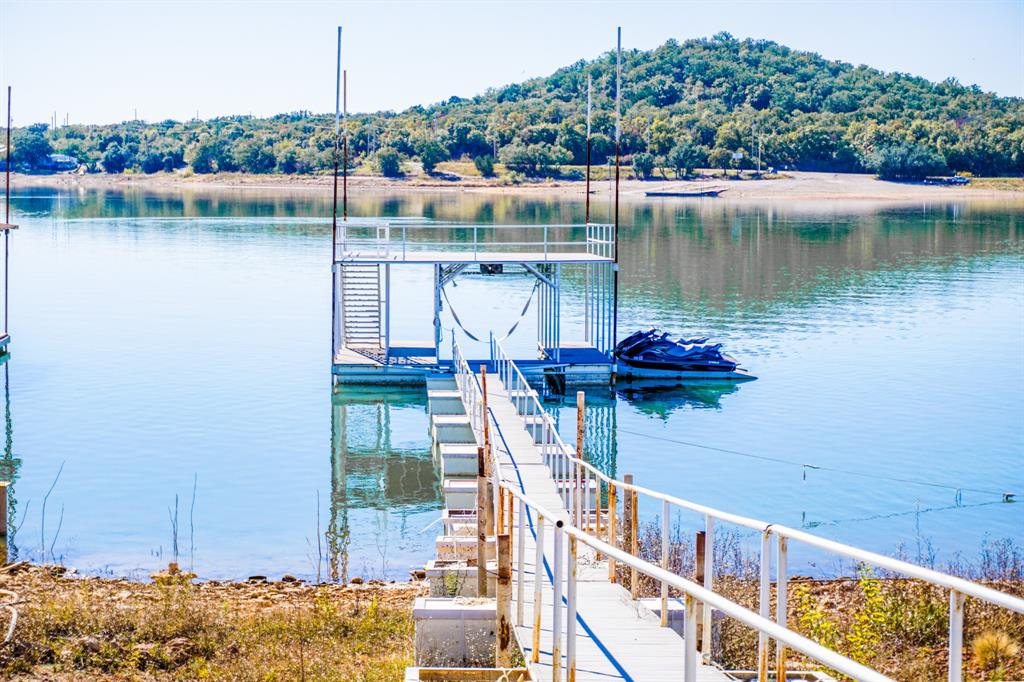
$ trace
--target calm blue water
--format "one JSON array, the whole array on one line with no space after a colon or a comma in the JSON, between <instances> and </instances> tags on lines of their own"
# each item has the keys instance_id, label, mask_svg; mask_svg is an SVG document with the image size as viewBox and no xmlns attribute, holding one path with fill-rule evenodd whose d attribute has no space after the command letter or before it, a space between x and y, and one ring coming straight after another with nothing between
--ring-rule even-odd
<instances>
[{"instance_id":1,"label":"calm blue water","mask_svg":"<svg viewBox=\"0 0 1024 682\"><path fill-rule=\"evenodd\" d=\"M12 552L21 558L55 558L89 572L145 575L175 557L205 577L330 573L398 577L431 557L441 502L429 451L424 393L348 392L332 401L330 388L329 243L329 204L317 194L78 192L35 190L16 193L11 296L12 357L6 366L13 457L19 458L14 491ZM655 391L626 386L589 395L591 455L610 470L684 497L892 553L902 544L913 559L930 551L975 555L985 537L1024 538L1024 204L874 207L844 204L798 207L670 202L627 205L622 248L622 330L650 324L687 333L708 332L720 340L761 379L738 387ZM355 215L423 215L447 219L558 222L582 219L582 205L567 201L473 195L379 195L356 198ZM530 294L525 278L465 278L451 293L453 306L486 335L485 319L503 333ZM396 274L396 337L428 338L429 292L417 285L430 275L412 270ZM510 342L525 353L535 338L532 312ZM550 404L571 436L573 405ZM567 311L563 336L570 339L581 327L580 315ZM1016 492L1021 503L1002 504L1002 492Z\"/></svg>"}]
</instances>

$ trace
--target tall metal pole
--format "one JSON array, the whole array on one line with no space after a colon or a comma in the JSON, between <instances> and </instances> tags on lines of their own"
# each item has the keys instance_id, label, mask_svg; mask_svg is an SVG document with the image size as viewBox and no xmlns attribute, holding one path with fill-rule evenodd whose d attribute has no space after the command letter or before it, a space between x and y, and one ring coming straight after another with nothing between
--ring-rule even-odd
<instances>
[{"instance_id":1,"label":"tall metal pole","mask_svg":"<svg viewBox=\"0 0 1024 682\"><path fill-rule=\"evenodd\" d=\"M5 223L10 225L10 180L11 158L11 86L7 87L7 121L5 155L6 176L5 181ZM9 268L9 246L10 228L4 230L4 334L9 332L8 316Z\"/></svg>"},{"instance_id":2,"label":"tall metal pole","mask_svg":"<svg viewBox=\"0 0 1024 682\"><path fill-rule=\"evenodd\" d=\"M592 101L592 78L588 74L587 105L586 132L586 184L585 217L585 223L589 224L590 220L590 190L591 168L591 123Z\"/></svg>"},{"instance_id":3,"label":"tall metal pole","mask_svg":"<svg viewBox=\"0 0 1024 682\"><path fill-rule=\"evenodd\" d=\"M339 25L337 32L337 61L335 115L335 140L333 156L333 166L334 170L333 179L332 226L331 272L332 278L332 364L337 348L337 306L338 300L336 264L337 252L337 219L338 181L340 122L340 96L342 27Z\"/></svg>"},{"instance_id":4,"label":"tall metal pole","mask_svg":"<svg viewBox=\"0 0 1024 682\"><path fill-rule=\"evenodd\" d=\"M347 111L347 69L342 74L343 88L343 117L345 121L343 136L343 152L342 156L343 162L343 171L342 176L343 180L343 221L347 221L347 162L348 140Z\"/></svg>"},{"instance_id":5,"label":"tall metal pole","mask_svg":"<svg viewBox=\"0 0 1024 682\"><path fill-rule=\"evenodd\" d=\"M616 98L615 107L616 119L615 142L615 170L614 243L613 286L612 337L609 342L613 352L617 343L618 315L619 265L619 230L620 218L619 197L620 175L621 105L621 27L617 27L616 75ZM616 368L613 360L613 377Z\"/></svg>"}]
</instances>

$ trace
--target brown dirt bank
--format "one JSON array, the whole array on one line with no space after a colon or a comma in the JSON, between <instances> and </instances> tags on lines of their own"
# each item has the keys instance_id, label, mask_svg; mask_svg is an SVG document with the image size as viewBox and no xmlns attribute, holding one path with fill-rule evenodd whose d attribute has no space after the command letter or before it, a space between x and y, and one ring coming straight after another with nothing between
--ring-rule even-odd
<instances>
[{"instance_id":1,"label":"brown dirt bank","mask_svg":"<svg viewBox=\"0 0 1024 682\"><path fill-rule=\"evenodd\" d=\"M1024 201L1024 180L1018 178L978 179L968 186L939 186L881 181L870 175L797 172L787 172L784 177L770 180L645 181L625 180L621 183L621 196L624 201L655 200L644 197L647 190L666 191L711 187L726 189L717 201L838 201L893 202L992 200ZM14 175L12 187L40 187L175 190L196 189L224 189L330 191L332 184L330 176L251 175L236 173L189 175L173 173L159 173L151 175L60 174L52 175ZM478 177L462 177L455 181L422 176L394 180L373 176L354 176L349 179L350 192L450 192L511 194L528 196L582 198L585 190L584 181L548 180L511 185ZM601 180L592 182L592 193L601 198L609 193L608 182ZM695 199L666 199L690 201Z\"/></svg>"},{"instance_id":2,"label":"brown dirt bank","mask_svg":"<svg viewBox=\"0 0 1024 682\"><path fill-rule=\"evenodd\" d=\"M372 583L356 585L309 585L297 581L205 582L194 584L177 579L144 583L118 579L72 576L61 567L21 565L0 575L0 588L17 593L19 617L12 642L0 649L0 678L19 680L191 680L202 679L251 680L287 679L379 681L401 679L404 668L412 663L412 600L426 592L425 583ZM6 630L9 616L0 612L0 637Z\"/></svg>"}]
</instances>

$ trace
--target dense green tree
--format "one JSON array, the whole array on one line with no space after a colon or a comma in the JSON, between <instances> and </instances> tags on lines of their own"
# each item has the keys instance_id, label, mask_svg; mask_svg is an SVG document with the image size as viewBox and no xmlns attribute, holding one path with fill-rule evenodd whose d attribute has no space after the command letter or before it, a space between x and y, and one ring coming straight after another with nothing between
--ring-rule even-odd
<instances>
[{"instance_id":1,"label":"dense green tree","mask_svg":"<svg viewBox=\"0 0 1024 682\"><path fill-rule=\"evenodd\" d=\"M921 145L904 144L885 147L878 150L869 156L867 160L867 165L878 173L879 177L884 179L907 180L919 180L931 175L936 175L946 172L947 168L944 158L936 152Z\"/></svg>"},{"instance_id":2,"label":"dense green tree","mask_svg":"<svg viewBox=\"0 0 1024 682\"><path fill-rule=\"evenodd\" d=\"M46 163L49 155L54 152L50 143L43 133L30 128L26 130L17 130L12 133L11 150L12 162L16 164L24 164L30 167L38 167Z\"/></svg>"},{"instance_id":3,"label":"dense green tree","mask_svg":"<svg viewBox=\"0 0 1024 682\"><path fill-rule=\"evenodd\" d=\"M102 157L102 164L105 172L112 173L121 173L129 166L132 160L126 148L124 148L116 142L112 142L105 150Z\"/></svg>"},{"instance_id":4,"label":"dense green tree","mask_svg":"<svg viewBox=\"0 0 1024 682\"><path fill-rule=\"evenodd\" d=\"M428 173L433 173L437 165L449 158L447 149L436 140L432 139L426 139L417 146L417 151L424 169Z\"/></svg>"},{"instance_id":5,"label":"dense green tree","mask_svg":"<svg viewBox=\"0 0 1024 682\"><path fill-rule=\"evenodd\" d=\"M385 147L378 152L375 161L377 169L380 173L386 177L399 177L402 175L401 166L401 158L398 152L394 149L390 147Z\"/></svg>"},{"instance_id":6,"label":"dense green tree","mask_svg":"<svg viewBox=\"0 0 1024 682\"><path fill-rule=\"evenodd\" d=\"M649 180L653 173L655 165L655 157L650 153L642 152L634 155L632 162L634 172L638 178L645 180Z\"/></svg>"},{"instance_id":7,"label":"dense green tree","mask_svg":"<svg viewBox=\"0 0 1024 682\"><path fill-rule=\"evenodd\" d=\"M530 145L514 144L501 150L501 157L506 166L510 169L534 177L554 174L560 165L568 163L572 158L570 153L562 147L544 143L539 143Z\"/></svg>"},{"instance_id":8,"label":"dense green tree","mask_svg":"<svg viewBox=\"0 0 1024 682\"><path fill-rule=\"evenodd\" d=\"M666 160L668 165L672 168L677 178L688 175L698 166L706 162L707 154L701 154L701 150L690 142L684 141L674 146L669 153Z\"/></svg>"},{"instance_id":9,"label":"dense green tree","mask_svg":"<svg viewBox=\"0 0 1024 682\"><path fill-rule=\"evenodd\" d=\"M490 177L494 175L494 158L488 154L487 155L479 156L474 159L474 164L479 173L485 177Z\"/></svg>"}]
</instances>

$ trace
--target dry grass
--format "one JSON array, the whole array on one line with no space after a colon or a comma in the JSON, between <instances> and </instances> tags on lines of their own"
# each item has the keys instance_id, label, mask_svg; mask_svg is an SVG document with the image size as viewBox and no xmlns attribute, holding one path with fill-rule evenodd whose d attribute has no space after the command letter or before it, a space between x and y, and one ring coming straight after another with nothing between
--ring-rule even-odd
<instances>
[{"instance_id":1,"label":"dry grass","mask_svg":"<svg viewBox=\"0 0 1024 682\"><path fill-rule=\"evenodd\" d=\"M1024 177L974 177L966 187L985 190L1004 190L1024 192Z\"/></svg>"},{"instance_id":2,"label":"dry grass","mask_svg":"<svg viewBox=\"0 0 1024 682\"><path fill-rule=\"evenodd\" d=\"M412 664L412 600L425 592L422 584L312 586L296 582L238 583L166 581L142 584L122 580L65 577L59 568L29 567L13 575L0 575L0 588L14 590L24 601L13 641L0 651L0 677L6 679L79 680L400 680L405 667Z\"/></svg>"},{"instance_id":3,"label":"dry grass","mask_svg":"<svg viewBox=\"0 0 1024 682\"><path fill-rule=\"evenodd\" d=\"M948 592L917 580L880 575L860 566L856 576L824 580L793 578L789 584L788 615L790 626L802 634L898 680L944 680L948 663ZM1024 680L1024 658L1018 654L1024 647L1024 616L969 598L965 606L965 672L968 680ZM715 590L757 613L759 589L759 558L746 551L740 537L719 531L715 543ZM1024 552L1010 540L986 541L976 561L968 562L958 556L952 564L940 568L1017 596L1024 596ZM728 669L756 669L757 632L732 620L723 618L713 658ZM694 574L694 547L676 527L670 535L670 569L685 576ZM661 531L658 522L642 525L639 541L641 558L660 564ZM659 596L660 584L641 576L640 591L643 596ZM771 586L771 610L775 612L776 589ZM620 581L628 587L628 574L620 568ZM813 661L797 661L811 669L819 667Z\"/></svg>"}]
</instances>

